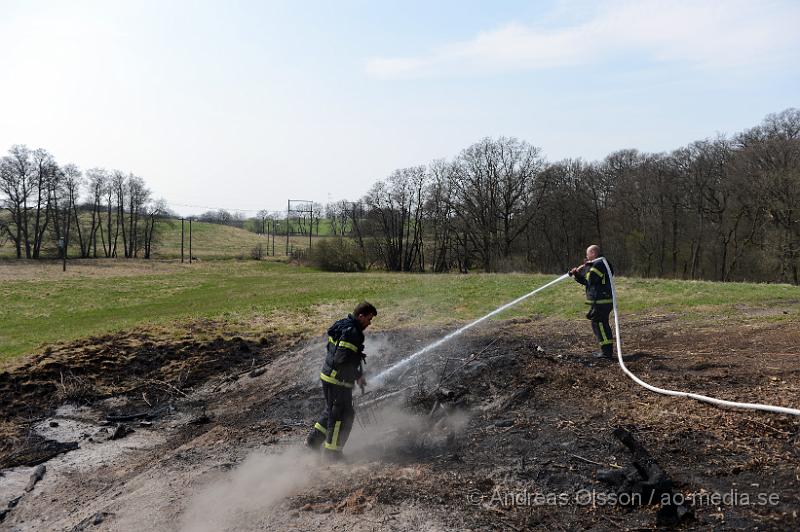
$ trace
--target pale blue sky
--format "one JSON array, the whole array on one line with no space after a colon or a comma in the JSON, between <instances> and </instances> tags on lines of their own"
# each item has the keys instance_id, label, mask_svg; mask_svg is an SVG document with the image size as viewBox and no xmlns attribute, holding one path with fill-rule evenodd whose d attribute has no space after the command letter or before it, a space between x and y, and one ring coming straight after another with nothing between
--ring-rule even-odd
<instances>
[{"instance_id":1,"label":"pale blue sky","mask_svg":"<svg viewBox=\"0 0 800 532\"><path fill-rule=\"evenodd\" d=\"M50 149L59 162L135 172L145 178L155 195L176 204L245 209L283 209L287 198L318 200L357 199L376 181L398 168L453 156L484 136L516 136L540 147L550 161L571 156L594 160L622 147L664 152L706 137L736 132L759 123L767 113L800 106L800 1L637 2L548 1L544 2L410 1L289 2L219 1L0 1L0 151L18 143ZM204 210L177 206L176 210L186 214Z\"/></svg>"}]
</instances>

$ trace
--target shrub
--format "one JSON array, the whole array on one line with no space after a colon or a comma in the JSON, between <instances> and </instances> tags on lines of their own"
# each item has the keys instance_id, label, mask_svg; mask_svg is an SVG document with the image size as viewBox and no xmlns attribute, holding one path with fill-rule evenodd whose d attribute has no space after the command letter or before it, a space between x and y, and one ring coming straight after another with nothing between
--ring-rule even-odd
<instances>
[{"instance_id":1,"label":"shrub","mask_svg":"<svg viewBox=\"0 0 800 532\"><path fill-rule=\"evenodd\" d=\"M251 251L251 258L254 260L262 260L263 256L265 255L265 251L263 245L261 244L256 245Z\"/></svg>"},{"instance_id":2,"label":"shrub","mask_svg":"<svg viewBox=\"0 0 800 532\"><path fill-rule=\"evenodd\" d=\"M353 240L339 237L333 237L329 238L319 239L311 249L308 258L313 265L325 271L352 272L365 270L362 253L358 246Z\"/></svg>"}]
</instances>

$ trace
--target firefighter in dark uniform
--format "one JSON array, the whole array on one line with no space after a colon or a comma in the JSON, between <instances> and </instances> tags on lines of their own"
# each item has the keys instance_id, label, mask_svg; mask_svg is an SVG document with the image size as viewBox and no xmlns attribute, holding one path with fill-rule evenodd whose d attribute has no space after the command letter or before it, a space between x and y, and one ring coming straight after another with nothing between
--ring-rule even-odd
<instances>
[{"instance_id":1,"label":"firefighter in dark uniform","mask_svg":"<svg viewBox=\"0 0 800 532\"><path fill-rule=\"evenodd\" d=\"M600 247L596 245L590 245L586 251L586 259L583 265L571 269L569 273L579 283L585 286L586 294L586 304L591 306L586 316L591 322L593 331L602 351L595 353L594 357L611 359L613 355L613 337L609 321L609 316L613 309L613 297L611 283L608 272L602 258Z\"/></svg>"},{"instance_id":2,"label":"firefighter in dark uniform","mask_svg":"<svg viewBox=\"0 0 800 532\"><path fill-rule=\"evenodd\" d=\"M328 330L327 353L320 376L326 404L325 410L311 430L305 444L315 451L324 445L325 456L334 460L341 457L341 452L347 440L354 421L354 411L352 401L353 388L356 383L363 388L365 384L362 365L365 359L364 350L364 331L377 314L376 308L368 302L362 302L356 306L352 314L334 323Z\"/></svg>"}]
</instances>

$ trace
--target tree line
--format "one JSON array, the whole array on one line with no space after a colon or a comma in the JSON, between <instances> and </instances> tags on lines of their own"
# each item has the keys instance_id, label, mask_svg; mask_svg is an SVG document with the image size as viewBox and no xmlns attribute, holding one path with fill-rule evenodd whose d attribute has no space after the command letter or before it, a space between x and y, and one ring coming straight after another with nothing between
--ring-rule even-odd
<instances>
[{"instance_id":1,"label":"tree line","mask_svg":"<svg viewBox=\"0 0 800 532\"><path fill-rule=\"evenodd\" d=\"M114 257L137 258L150 258L158 233L157 228L159 219L167 212L163 202L154 201L143 179L131 173L94 168L83 172L74 164L59 165L50 153L43 149L31 150L23 145L14 145L0 161L0 244L11 243L17 258L35 259L55 256L62 257L66 249L76 249L80 258Z\"/></svg>"},{"instance_id":2,"label":"tree line","mask_svg":"<svg viewBox=\"0 0 800 532\"><path fill-rule=\"evenodd\" d=\"M196 219L240 227L259 233L320 234L320 221L325 223L324 233L336 237L319 239L311 251L311 258L324 268L339 270L382 268L392 271L565 271L579 259L587 243L599 243L620 272L630 275L692 279L800 282L800 109L789 109L766 117L761 124L734 135L696 141L667 153L646 153L631 149L616 151L596 162L573 158L548 163L539 147L515 138L482 139L451 159L398 170L376 182L362 198L321 205L314 202L312 212L287 216L262 210L253 219L222 210L208 211ZM131 173L93 168L83 172L73 164L59 165L48 151L15 145L0 160L0 246L11 245L18 259L60 256L65 246L81 257L150 257L159 235L160 221L171 215L163 202L154 201L143 179Z\"/></svg>"},{"instance_id":3,"label":"tree line","mask_svg":"<svg viewBox=\"0 0 800 532\"><path fill-rule=\"evenodd\" d=\"M402 169L375 183L366 195L356 201L329 204L325 211L334 233L347 240L318 246L315 261L332 269L364 269L377 266L394 271L508 271L512 270L565 271L577 261L588 243L598 243L619 270L629 275L691 279L800 282L800 110L792 108L766 117L762 123L738 134L697 141L668 153L646 153L631 149L616 151L599 161L568 159L548 163L539 148L515 138L486 138L468 147L451 160L436 160L426 165Z\"/></svg>"}]
</instances>

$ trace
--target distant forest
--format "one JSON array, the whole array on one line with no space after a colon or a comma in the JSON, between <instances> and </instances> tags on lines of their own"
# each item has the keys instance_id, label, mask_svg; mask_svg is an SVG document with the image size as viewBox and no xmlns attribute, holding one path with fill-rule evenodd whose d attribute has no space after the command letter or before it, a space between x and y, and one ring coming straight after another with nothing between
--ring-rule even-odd
<instances>
[{"instance_id":1,"label":"distant forest","mask_svg":"<svg viewBox=\"0 0 800 532\"><path fill-rule=\"evenodd\" d=\"M632 149L617 151L594 163L575 158L547 163L540 148L514 138L485 139L468 147L452 160L438 160L424 166L401 169L375 184L361 200L328 205L326 216L341 233L352 238L355 245L344 243L345 257L335 249L318 249L316 253L319 264L360 269L376 265L397 271L522 271L563 272L580 260L587 244L598 243L618 271L626 275L688 279L800 282L800 110L792 108L766 117L761 124L738 134L694 142L669 153L645 153Z\"/></svg>"},{"instance_id":2,"label":"distant forest","mask_svg":"<svg viewBox=\"0 0 800 532\"><path fill-rule=\"evenodd\" d=\"M520 271L563 272L580 260L587 244L598 243L619 272L626 275L728 281L741 280L800 283L800 110L792 108L766 117L761 124L737 134L698 141L668 153L644 153L633 149L619 150L594 163L575 158L548 163L539 147L515 138L486 138L464 149L455 158L398 170L378 182L360 199L313 205L313 226L310 213L287 225L286 214L263 211L251 219L224 210L210 211L194 219L240 227L256 232L293 230L320 235L302 257L330 270L357 271L378 268L394 271ZM57 252L59 241L79 242L80 257L149 257L158 240L158 221L172 215L163 202L154 201L142 178L132 174L94 169L83 172L73 165L59 166L48 152L16 145L0 161L0 246L12 246L18 258L40 258L45 248Z\"/></svg>"}]
</instances>

